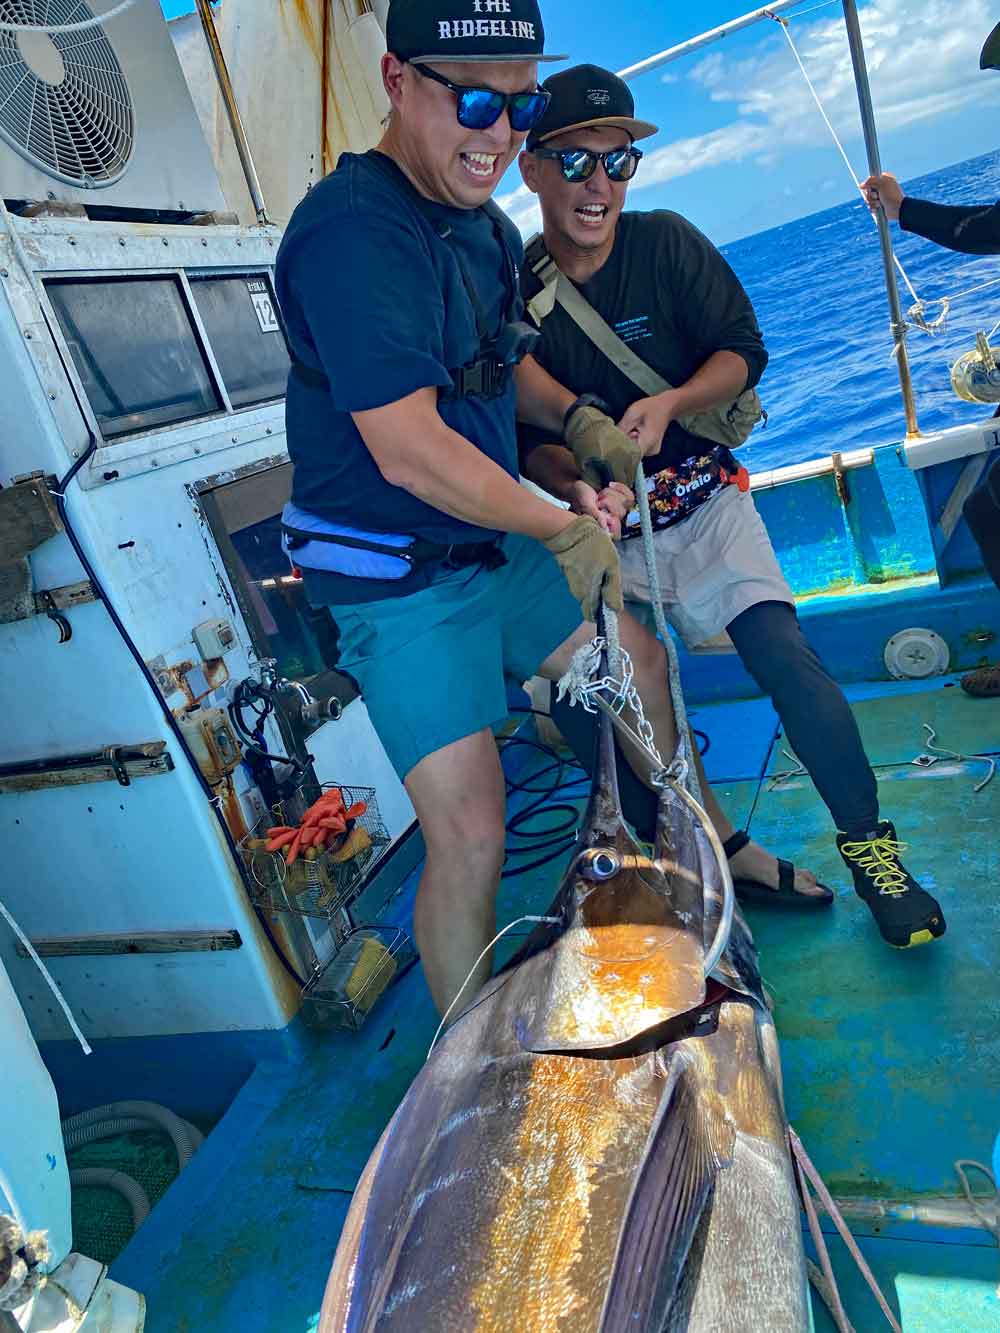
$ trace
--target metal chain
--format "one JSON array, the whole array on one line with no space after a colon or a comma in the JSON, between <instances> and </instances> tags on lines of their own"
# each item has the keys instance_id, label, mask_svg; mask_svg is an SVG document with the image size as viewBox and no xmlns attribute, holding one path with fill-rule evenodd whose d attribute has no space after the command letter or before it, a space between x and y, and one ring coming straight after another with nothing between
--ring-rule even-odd
<instances>
[{"instance_id":1,"label":"metal chain","mask_svg":"<svg viewBox=\"0 0 1000 1333\"><path fill-rule=\"evenodd\" d=\"M656 745L653 726L646 716L636 684L632 661L626 649L620 648L620 677L609 674L597 677L602 655L608 646L606 637L598 636L578 652L574 662L574 680L566 685L573 698L592 714L602 708L614 716L617 725L653 762L651 780L655 786L662 786L671 780L683 783L687 777L688 765L680 755L669 766L665 763ZM627 707L631 712L633 721L629 723L622 716Z\"/></svg>"}]
</instances>

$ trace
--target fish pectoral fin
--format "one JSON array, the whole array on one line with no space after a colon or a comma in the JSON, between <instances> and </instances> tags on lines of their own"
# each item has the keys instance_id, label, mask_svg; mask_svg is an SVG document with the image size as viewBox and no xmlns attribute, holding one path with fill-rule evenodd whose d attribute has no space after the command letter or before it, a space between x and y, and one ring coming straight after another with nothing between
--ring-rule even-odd
<instances>
[{"instance_id":1,"label":"fish pectoral fin","mask_svg":"<svg viewBox=\"0 0 1000 1333\"><path fill-rule=\"evenodd\" d=\"M696 1065L677 1051L671 1061L673 1078L666 1088L628 1204L620 1235L599 1333L618 1333L624 1329L658 1329L676 1294L695 1233L711 1195L717 1172L731 1164L736 1132L717 1093L702 1084Z\"/></svg>"}]
</instances>

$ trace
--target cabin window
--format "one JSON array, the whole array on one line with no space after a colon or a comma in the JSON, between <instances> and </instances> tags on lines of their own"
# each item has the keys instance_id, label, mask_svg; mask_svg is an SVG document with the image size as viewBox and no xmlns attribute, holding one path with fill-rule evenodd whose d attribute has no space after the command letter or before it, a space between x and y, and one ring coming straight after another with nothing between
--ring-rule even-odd
<instances>
[{"instance_id":1,"label":"cabin window","mask_svg":"<svg viewBox=\"0 0 1000 1333\"><path fill-rule=\"evenodd\" d=\"M295 575L281 546L281 510L291 491L291 463L273 461L254 466L241 476L210 479L198 484L200 503L216 541L259 656L277 659L279 674L305 682L320 698L334 693L345 703L357 695L352 682L334 670L337 657L337 630L327 610L310 607L302 580Z\"/></svg>"},{"instance_id":2,"label":"cabin window","mask_svg":"<svg viewBox=\"0 0 1000 1333\"><path fill-rule=\"evenodd\" d=\"M186 305L180 279L172 276L53 279L45 287L86 393L105 440L220 412L223 407Z\"/></svg>"},{"instance_id":3,"label":"cabin window","mask_svg":"<svg viewBox=\"0 0 1000 1333\"><path fill-rule=\"evenodd\" d=\"M201 319L232 405L237 408L284 397L290 365L289 357L270 281L264 273L200 277L189 273L191 286Z\"/></svg>"}]
</instances>

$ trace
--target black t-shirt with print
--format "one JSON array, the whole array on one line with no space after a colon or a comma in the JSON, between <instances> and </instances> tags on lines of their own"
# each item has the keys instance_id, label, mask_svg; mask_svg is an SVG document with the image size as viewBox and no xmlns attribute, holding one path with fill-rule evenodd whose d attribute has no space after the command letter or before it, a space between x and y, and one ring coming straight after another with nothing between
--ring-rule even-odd
<instances>
[{"instance_id":1,"label":"black t-shirt with print","mask_svg":"<svg viewBox=\"0 0 1000 1333\"><path fill-rule=\"evenodd\" d=\"M743 356L748 368L747 388L757 385L768 360L753 308L740 282L722 255L701 232L676 212L660 211L623 213L619 219L614 246L604 266L578 289L625 342L671 385L683 385L715 351L728 350ZM558 304L542 323L542 335L533 355L556 380L575 393L595 393L607 402L616 421L632 403L645 395L591 342ZM668 427L660 453L644 460L647 476L715 446L674 422ZM539 445L553 442L552 433L519 424L520 457ZM527 300L537 293L541 284L526 264L522 273L522 292Z\"/></svg>"}]
</instances>

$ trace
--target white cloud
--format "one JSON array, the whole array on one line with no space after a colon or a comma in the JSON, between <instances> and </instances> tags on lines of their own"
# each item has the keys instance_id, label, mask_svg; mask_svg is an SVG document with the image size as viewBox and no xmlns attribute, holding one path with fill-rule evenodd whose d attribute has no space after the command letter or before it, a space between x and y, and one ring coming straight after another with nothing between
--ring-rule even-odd
<instances>
[{"instance_id":1,"label":"white cloud","mask_svg":"<svg viewBox=\"0 0 1000 1333\"><path fill-rule=\"evenodd\" d=\"M1000 108L1000 73L979 71L979 51L995 21L991 0L871 0L859 10L879 133L893 132L963 108L979 116L983 102ZM775 166L788 148L827 147L838 168L838 184L848 184L844 167L784 37L776 32L763 38L755 55L738 59L713 49L688 71L687 77L702 87L716 104L733 105L739 118L722 127L648 150L629 193L708 168L745 163L761 167ZM843 20L839 16L807 23L793 22L790 30L809 76L860 177L867 175L851 60ZM540 214L535 197L523 186L497 200L526 236L540 227ZM753 190L752 177L743 174L740 188ZM955 142L954 158L962 157L962 142ZM661 80L669 83L676 75L669 71Z\"/></svg>"},{"instance_id":2,"label":"white cloud","mask_svg":"<svg viewBox=\"0 0 1000 1333\"><path fill-rule=\"evenodd\" d=\"M519 229L522 236L528 237L541 229L541 214L536 195L523 184L510 193L496 197L495 202L511 219Z\"/></svg>"},{"instance_id":3,"label":"white cloud","mask_svg":"<svg viewBox=\"0 0 1000 1333\"><path fill-rule=\"evenodd\" d=\"M965 107L973 111L982 102L1000 103L1000 74L980 72L977 64L982 43L995 21L990 0L875 0L861 8L860 15L878 127L885 134ZM761 165L773 165L785 149L834 145L783 36L777 36L755 55L737 60L713 50L696 64L688 76L703 87L715 103L734 104L740 119L716 130L661 146L648 153L631 188L633 192L708 167L753 160ZM816 91L841 139L849 141L854 168L862 177L867 174L863 152L859 147L860 127L851 61L843 22L839 17L801 25L793 22L791 32Z\"/></svg>"}]
</instances>

